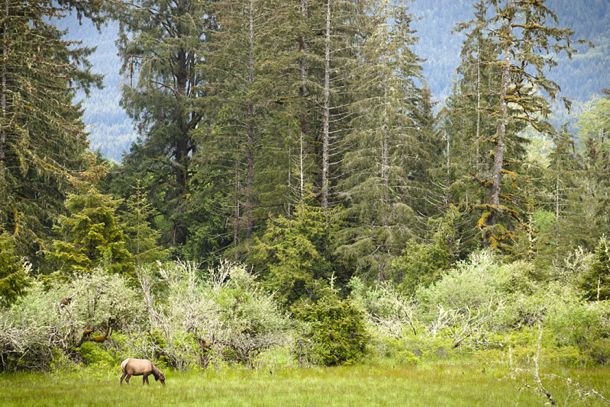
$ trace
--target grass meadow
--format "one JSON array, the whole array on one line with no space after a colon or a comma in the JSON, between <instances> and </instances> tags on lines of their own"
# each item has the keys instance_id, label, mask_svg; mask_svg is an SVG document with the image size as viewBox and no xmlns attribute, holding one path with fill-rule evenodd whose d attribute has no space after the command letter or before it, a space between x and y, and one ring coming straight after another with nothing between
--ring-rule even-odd
<instances>
[{"instance_id":1,"label":"grass meadow","mask_svg":"<svg viewBox=\"0 0 610 407\"><path fill-rule=\"evenodd\" d=\"M133 377L130 385L119 386L119 368L114 372L97 372L88 368L74 373L20 373L0 375L0 405L5 406L275 406L529 406L544 405L547 400L538 390L532 372L511 373L508 368L498 365L483 365L479 363L448 361L409 367L350 366L330 368L253 369L228 367L186 372L166 372L167 382L165 388L151 378L151 386L142 386L141 378ZM610 368L570 369L556 367L544 369L542 382L560 406L603 406L608 404L598 396L585 395L588 388L595 388L606 398L610 398ZM570 383L558 376L572 378Z\"/></svg>"}]
</instances>

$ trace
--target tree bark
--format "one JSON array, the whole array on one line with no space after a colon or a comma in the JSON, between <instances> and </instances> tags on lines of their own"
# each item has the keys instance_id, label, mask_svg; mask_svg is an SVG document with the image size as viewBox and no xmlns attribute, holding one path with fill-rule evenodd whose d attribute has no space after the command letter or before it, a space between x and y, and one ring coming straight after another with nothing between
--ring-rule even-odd
<instances>
[{"instance_id":1,"label":"tree bark","mask_svg":"<svg viewBox=\"0 0 610 407\"><path fill-rule=\"evenodd\" d=\"M188 119L185 114L182 104L184 99L187 95L188 77L188 63L186 54L184 50L180 50L177 56L177 60L174 75L176 82L176 102L177 106L176 111L176 118L179 134L175 143L174 159L177 165L173 165L177 189L176 191L177 207L178 216L173 220L173 243L177 245L183 245L186 241L187 233L187 229L180 214L182 206L188 191L188 177L190 145L192 144L190 141Z\"/></svg>"},{"instance_id":2,"label":"tree bark","mask_svg":"<svg viewBox=\"0 0 610 407\"><path fill-rule=\"evenodd\" d=\"M233 242L236 246L240 241L241 231L241 216L240 195L241 185L240 181L241 173L238 159L236 159L234 165L234 172L235 180L234 188L233 229Z\"/></svg>"},{"instance_id":3,"label":"tree bark","mask_svg":"<svg viewBox=\"0 0 610 407\"><path fill-rule=\"evenodd\" d=\"M324 79L323 102L324 106L323 111L322 155L322 174L321 203L324 211L327 211L329 202L329 140L330 110L330 73L331 19L331 0L326 0L326 17L325 40L325 58Z\"/></svg>"},{"instance_id":4,"label":"tree bark","mask_svg":"<svg viewBox=\"0 0 610 407\"><path fill-rule=\"evenodd\" d=\"M300 68L300 75L301 85L299 90L299 94L303 105L300 117L299 151L299 199L302 203L304 199L305 191L304 156L304 142L307 132L307 118L305 106L306 104L307 89L306 84L308 73L306 61L307 44L305 34L303 33L300 38L299 45L299 49L301 53ZM305 24L307 21L308 7L307 0L301 0L301 15Z\"/></svg>"},{"instance_id":5,"label":"tree bark","mask_svg":"<svg viewBox=\"0 0 610 407\"><path fill-rule=\"evenodd\" d=\"M247 164L246 173L246 179L244 203L244 217L246 237L250 237L253 230L253 217L252 213L254 205L254 192L253 194L255 163L255 156L257 140L255 128L255 122L254 103L250 98L247 103L247 133L246 160ZM250 0L249 4L248 19L248 48L247 77L249 92L252 89L255 75L254 64L255 41L254 22L254 0Z\"/></svg>"},{"instance_id":6,"label":"tree bark","mask_svg":"<svg viewBox=\"0 0 610 407\"><path fill-rule=\"evenodd\" d=\"M2 117L3 121L0 127L0 161L4 167L5 156L6 134L5 125L6 127L7 105L7 100L6 96L7 90L7 74L8 44L8 27L9 5L9 0L4 0L4 8L5 20L3 28L2 58L3 56L1 86L2 86L0 103L2 112Z\"/></svg>"},{"instance_id":7,"label":"tree bark","mask_svg":"<svg viewBox=\"0 0 610 407\"><path fill-rule=\"evenodd\" d=\"M480 176L479 172L480 168L480 138L481 116L481 87L480 78L481 74L480 69L481 53L480 42L479 38L477 45L478 50L477 51L477 101L476 124L475 157L475 161L477 173L477 176Z\"/></svg>"},{"instance_id":8,"label":"tree bark","mask_svg":"<svg viewBox=\"0 0 610 407\"><path fill-rule=\"evenodd\" d=\"M503 166L504 162L506 129L508 122L508 114L507 97L510 78L510 52L512 37L512 15L507 22L507 36L503 51L502 78L500 97L500 113L495 140L494 162L492 176L492 182L489 202L491 210L486 222L488 226L492 226L496 224L497 220L497 214L500 204L501 186L503 175ZM512 0L508 4L509 8L513 6Z\"/></svg>"}]
</instances>

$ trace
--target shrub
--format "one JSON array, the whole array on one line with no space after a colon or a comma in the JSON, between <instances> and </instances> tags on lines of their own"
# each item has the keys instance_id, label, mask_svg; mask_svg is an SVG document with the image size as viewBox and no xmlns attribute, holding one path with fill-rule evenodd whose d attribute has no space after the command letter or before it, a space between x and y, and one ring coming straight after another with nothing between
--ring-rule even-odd
<instances>
[{"instance_id":1,"label":"shrub","mask_svg":"<svg viewBox=\"0 0 610 407\"><path fill-rule=\"evenodd\" d=\"M85 275L78 275L70 282L57 284L47 289L38 281L31 286L27 293L5 312L0 314L0 361L3 369L48 369L57 349L68 352L88 341L102 342L109 338L112 330L130 330L137 318L136 293L128 287L125 279L118 275L110 275L98 269Z\"/></svg>"},{"instance_id":2,"label":"shrub","mask_svg":"<svg viewBox=\"0 0 610 407\"><path fill-rule=\"evenodd\" d=\"M288 320L281 312L272 297L264 292L253 275L240 265L225 263L205 273L200 273L192 263L166 263L158 271L161 280L156 282L151 271L141 270L139 278L149 318L149 341L139 342L139 352L164 360L167 364L179 368L194 366L206 366L216 354L228 360L250 364L254 357L261 352L274 346L283 344L290 338L287 334ZM162 285L164 289L162 298L155 298L155 285Z\"/></svg>"},{"instance_id":3,"label":"shrub","mask_svg":"<svg viewBox=\"0 0 610 407\"><path fill-rule=\"evenodd\" d=\"M600 239L594 254L592 263L588 269L581 275L580 284L588 300L606 300L610 299L610 242L604 237Z\"/></svg>"},{"instance_id":4,"label":"shrub","mask_svg":"<svg viewBox=\"0 0 610 407\"><path fill-rule=\"evenodd\" d=\"M362 309L351 301L341 299L333 292L329 292L317 301L306 303L295 309L295 316L300 320L306 323L304 337L310 343L309 357L312 362L327 366L331 366L354 362L359 360L364 356L369 339L365 324L365 315Z\"/></svg>"},{"instance_id":5,"label":"shrub","mask_svg":"<svg viewBox=\"0 0 610 407\"><path fill-rule=\"evenodd\" d=\"M555 300L554 291L548 289L547 274L535 268L532 264L522 261L500 265L491 253L484 251L471 256L470 260L459 265L445 274L442 279L433 285L419 290L417 296L422 320L427 323L431 336L446 335L453 338L455 347L462 345L466 341L476 346L485 345L488 340L487 336L491 333L533 324L541 320L547 311L548 305Z\"/></svg>"},{"instance_id":6,"label":"shrub","mask_svg":"<svg viewBox=\"0 0 610 407\"><path fill-rule=\"evenodd\" d=\"M118 361L114 359L110 353L105 349L103 345L98 343L92 342L85 342L77 348L78 354L80 358L85 365L95 365L101 367L110 367L116 364Z\"/></svg>"},{"instance_id":7,"label":"shrub","mask_svg":"<svg viewBox=\"0 0 610 407\"><path fill-rule=\"evenodd\" d=\"M494 322L494 318L502 309L505 305L505 296L501 295L501 289L507 278L506 274L501 272L501 268L496 264L492 255L487 252L482 252L471 257L470 261L462 263L445 274L441 280L431 286L419 290L417 296L422 320L427 324L429 333L433 336L440 334L450 335L455 341L454 346L460 345L464 340L469 339L479 340L481 335L491 328Z\"/></svg>"},{"instance_id":8,"label":"shrub","mask_svg":"<svg viewBox=\"0 0 610 407\"><path fill-rule=\"evenodd\" d=\"M359 277L353 277L349 284L351 290L350 299L364 310L365 310L368 324L370 329L379 333L382 335L399 338L408 333L417 334L419 322L416 319L414 302L410 300L395 288L388 282L378 283L372 286L365 285Z\"/></svg>"}]
</instances>

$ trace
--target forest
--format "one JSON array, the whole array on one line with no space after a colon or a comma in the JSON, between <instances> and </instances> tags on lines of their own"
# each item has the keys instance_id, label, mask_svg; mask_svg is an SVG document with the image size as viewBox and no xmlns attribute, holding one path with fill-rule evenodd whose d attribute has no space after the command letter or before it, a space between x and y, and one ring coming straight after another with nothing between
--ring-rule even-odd
<instances>
[{"instance_id":1,"label":"forest","mask_svg":"<svg viewBox=\"0 0 610 407\"><path fill-rule=\"evenodd\" d=\"M469 18L451 29L464 38L450 94L441 104L434 100L415 47L420 41L407 0L0 0L0 383L14 386L6 405L21 405L41 371L66 378L97 374L113 383L105 392L115 398L120 362L127 357L151 359L184 387L191 382L212 392L233 382L270 399L260 405L302 405L407 404L397 392L376 400L362 388L356 399L311 399L301 382L319 379L322 387L373 372L412 376L414 368L435 375L470 372L489 393L463 383L461 403L451 398L421 401L422 405L505 405L519 395L522 404L605 405L610 397L610 92L601 82L596 96L560 124L556 117L572 107L553 71L563 61L593 49L587 38L578 38L545 0L475 0ZM118 163L90 150L79 93L103 86L89 59L94 50L68 38L52 21L70 13L102 30L109 20L119 24L118 50L123 80L121 102L139 137ZM272 397L257 382L277 371L291 378L295 393L289 397L281 383L271 382ZM193 403L189 392L163 395L167 404ZM258 405L240 398L217 405ZM82 405L82 399L56 400L57 405ZM445 380L434 375L442 397ZM124 405L110 398L100 404ZM196 373L210 381L199 383Z\"/></svg>"}]
</instances>

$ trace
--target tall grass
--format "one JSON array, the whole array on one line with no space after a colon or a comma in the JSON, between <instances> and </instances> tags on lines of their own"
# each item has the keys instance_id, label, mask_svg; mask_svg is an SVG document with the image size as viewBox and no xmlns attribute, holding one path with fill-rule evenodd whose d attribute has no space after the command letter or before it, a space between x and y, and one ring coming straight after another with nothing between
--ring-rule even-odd
<instances>
[{"instance_id":1,"label":"tall grass","mask_svg":"<svg viewBox=\"0 0 610 407\"><path fill-rule=\"evenodd\" d=\"M151 380L151 386L142 386L140 378L133 377L131 385L118 386L119 372L98 372L85 368L77 373L61 374L25 373L0 375L0 406L191 406L203 405L216 406L497 406L518 406L543 405L546 400L537 391L531 377L525 373L512 376L507 368L499 365L483 365L477 362L445 361L412 367L388 368L369 366L352 366L333 368L314 368L271 370L252 370L237 368L210 369L198 372L167 372L167 383L165 387ZM560 405L581 406L605 406L601 399L579 395L575 388L562 380L549 377L545 385ZM583 370L554 368L553 373L570 377L584 385L596 388L610 398L610 368L600 368Z\"/></svg>"}]
</instances>

